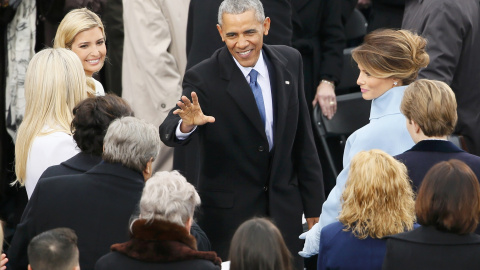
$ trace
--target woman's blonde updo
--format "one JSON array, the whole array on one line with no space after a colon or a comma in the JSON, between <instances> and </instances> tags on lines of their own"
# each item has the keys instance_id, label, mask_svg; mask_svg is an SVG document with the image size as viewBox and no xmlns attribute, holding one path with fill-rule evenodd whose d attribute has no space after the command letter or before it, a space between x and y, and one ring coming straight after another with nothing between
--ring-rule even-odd
<instances>
[{"instance_id":1,"label":"woman's blonde updo","mask_svg":"<svg viewBox=\"0 0 480 270\"><path fill-rule=\"evenodd\" d=\"M416 34L406 30L381 29L372 32L365 36L364 43L352 51L352 58L367 71L372 76L378 78L394 78L402 80L402 85L407 85L415 80L420 69L427 66L429 62L429 57L425 50L427 43L426 39Z\"/></svg>"}]
</instances>

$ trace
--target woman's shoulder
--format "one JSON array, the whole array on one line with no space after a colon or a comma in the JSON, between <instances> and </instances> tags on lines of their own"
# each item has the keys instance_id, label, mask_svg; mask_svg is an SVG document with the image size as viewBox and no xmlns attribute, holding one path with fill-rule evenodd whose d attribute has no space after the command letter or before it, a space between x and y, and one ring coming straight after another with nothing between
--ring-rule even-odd
<instances>
[{"instance_id":1,"label":"woman's shoulder","mask_svg":"<svg viewBox=\"0 0 480 270\"><path fill-rule=\"evenodd\" d=\"M160 263L162 262L155 263L147 262L131 258L125 255L118 252L113 251L105 255L98 260L95 265L95 270L102 270L115 269L119 270L123 269L127 269L164 270L196 269L197 270L221 270L220 266L216 265L212 262L207 260L199 259L181 261L170 263Z\"/></svg>"},{"instance_id":2,"label":"woman's shoulder","mask_svg":"<svg viewBox=\"0 0 480 270\"><path fill-rule=\"evenodd\" d=\"M97 80L93 78L92 79L95 85L95 88L96 96L103 96L105 95L105 91L103 85Z\"/></svg>"}]
</instances>

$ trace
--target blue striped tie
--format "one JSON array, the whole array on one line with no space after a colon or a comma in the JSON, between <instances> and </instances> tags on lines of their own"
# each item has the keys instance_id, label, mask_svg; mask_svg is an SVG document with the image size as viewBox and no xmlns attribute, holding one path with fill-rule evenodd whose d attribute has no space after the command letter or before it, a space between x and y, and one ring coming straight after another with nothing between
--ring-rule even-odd
<instances>
[{"instance_id":1,"label":"blue striped tie","mask_svg":"<svg viewBox=\"0 0 480 270\"><path fill-rule=\"evenodd\" d=\"M265 109L263 97L261 88L257 81L258 72L254 69L252 69L249 75L250 75L250 82L249 84L251 88L255 98L258 109L264 125L265 127Z\"/></svg>"}]
</instances>

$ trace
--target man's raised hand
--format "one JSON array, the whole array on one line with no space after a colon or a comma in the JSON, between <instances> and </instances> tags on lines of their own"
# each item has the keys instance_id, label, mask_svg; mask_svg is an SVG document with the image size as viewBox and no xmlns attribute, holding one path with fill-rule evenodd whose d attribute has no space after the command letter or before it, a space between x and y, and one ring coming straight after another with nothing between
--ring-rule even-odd
<instances>
[{"instance_id":1,"label":"man's raised hand","mask_svg":"<svg viewBox=\"0 0 480 270\"><path fill-rule=\"evenodd\" d=\"M181 117L182 121L180 128L180 132L186 133L190 132L195 126L202 125L215 122L215 118L211 116L204 115L201 109L200 105L198 101L198 97L196 93L192 92L191 94L192 98L192 102L185 96L181 96L181 101L178 101L177 104L180 109L175 110L172 114L177 114Z\"/></svg>"}]
</instances>

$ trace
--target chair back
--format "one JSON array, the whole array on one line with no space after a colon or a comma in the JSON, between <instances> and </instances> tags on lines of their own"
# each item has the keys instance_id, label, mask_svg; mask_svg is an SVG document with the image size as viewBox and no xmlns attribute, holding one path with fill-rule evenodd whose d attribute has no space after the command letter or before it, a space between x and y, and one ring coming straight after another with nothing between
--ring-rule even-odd
<instances>
[{"instance_id":1,"label":"chair back","mask_svg":"<svg viewBox=\"0 0 480 270\"><path fill-rule=\"evenodd\" d=\"M364 100L362 97L361 92L354 93L337 96L337 110L334 116L330 120L323 115L320 108L317 105L314 111L314 119L316 127L321 129L319 135L332 136L348 135L360 128L369 123L370 110L371 106L371 101Z\"/></svg>"},{"instance_id":2,"label":"chair back","mask_svg":"<svg viewBox=\"0 0 480 270\"><path fill-rule=\"evenodd\" d=\"M331 170L334 176L338 177L338 172L326 139L331 136L340 136L344 142L346 137L358 129L369 123L369 118L371 105L371 101L364 100L360 92L353 93L337 96L337 110L334 116L330 120L323 115L318 104L314 109L313 118L315 129L319 136L323 147Z\"/></svg>"},{"instance_id":3,"label":"chair back","mask_svg":"<svg viewBox=\"0 0 480 270\"><path fill-rule=\"evenodd\" d=\"M363 36L365 36L367 32L367 26L368 24L366 19L362 12L355 8L351 15L351 17L346 21L345 26L345 36L347 41L354 40L359 38L363 38Z\"/></svg>"}]
</instances>

